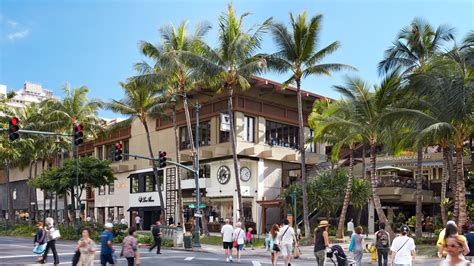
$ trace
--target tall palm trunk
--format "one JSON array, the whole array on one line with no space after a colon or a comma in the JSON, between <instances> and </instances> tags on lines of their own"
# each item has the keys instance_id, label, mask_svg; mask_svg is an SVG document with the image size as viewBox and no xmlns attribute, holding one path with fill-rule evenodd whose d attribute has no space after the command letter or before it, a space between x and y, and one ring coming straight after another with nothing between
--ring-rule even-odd
<instances>
[{"instance_id":1,"label":"tall palm trunk","mask_svg":"<svg viewBox=\"0 0 474 266\"><path fill-rule=\"evenodd\" d=\"M441 205L440 203L441 215L443 225L447 224L448 219L447 216L447 212L445 203L447 188L447 182L449 174L448 171L448 151L447 147L443 147L443 173L441 183L441 200L440 198Z\"/></svg>"},{"instance_id":2,"label":"tall palm trunk","mask_svg":"<svg viewBox=\"0 0 474 266\"><path fill-rule=\"evenodd\" d=\"M366 179L366 172L367 174L366 167L366 161L365 163L366 155L366 147L365 143L363 143L362 152L362 167L363 171L362 175L363 179Z\"/></svg>"},{"instance_id":3,"label":"tall palm trunk","mask_svg":"<svg viewBox=\"0 0 474 266\"><path fill-rule=\"evenodd\" d=\"M458 202L458 217L457 224L461 229L466 224L467 218L466 208L465 185L464 175L463 158L463 146L461 145L456 148L456 158L457 180L457 186L456 188L458 196L457 200Z\"/></svg>"},{"instance_id":4,"label":"tall palm trunk","mask_svg":"<svg viewBox=\"0 0 474 266\"><path fill-rule=\"evenodd\" d=\"M354 165L353 150L353 146L349 147L349 168L348 177L345 194L344 200L341 212L340 214L338 226L336 234L336 238L343 238L345 219L351 196L352 188L353 177Z\"/></svg>"},{"instance_id":5,"label":"tall palm trunk","mask_svg":"<svg viewBox=\"0 0 474 266\"><path fill-rule=\"evenodd\" d=\"M394 233L388 220L382 208L381 202L376 189L377 189L376 163L376 145L371 143L370 148L370 170L371 186L373 203L379 219L379 221L385 223L386 227L386 231L393 237Z\"/></svg>"},{"instance_id":6,"label":"tall palm trunk","mask_svg":"<svg viewBox=\"0 0 474 266\"><path fill-rule=\"evenodd\" d=\"M159 197L161 210L161 214L160 217L162 221L166 221L166 215L164 202L162 193L161 188L161 180L159 179L158 170L155 161L153 161L153 170L155 181L157 185L157 189ZM146 133L147 140L149 152L151 158L155 158L153 152L153 147L152 149L150 134L147 122L146 122L145 118L143 118L142 123L145 129Z\"/></svg>"},{"instance_id":7,"label":"tall palm trunk","mask_svg":"<svg viewBox=\"0 0 474 266\"><path fill-rule=\"evenodd\" d=\"M416 237L421 237L422 235L422 214L423 216L422 209L422 171L423 149L423 145L419 143L418 148L417 155L417 159L416 184L416 218L415 233Z\"/></svg>"},{"instance_id":8,"label":"tall palm trunk","mask_svg":"<svg viewBox=\"0 0 474 266\"><path fill-rule=\"evenodd\" d=\"M457 196L456 181L456 169L454 166L453 158L453 154L454 148L452 144L450 144L448 150L448 160L449 186L450 190L451 198L453 198L454 203L453 210L453 215L452 219L457 221L458 213L458 208L456 208L456 204L458 204Z\"/></svg>"},{"instance_id":9,"label":"tall palm trunk","mask_svg":"<svg viewBox=\"0 0 474 266\"><path fill-rule=\"evenodd\" d=\"M178 190L178 196L177 194L178 200L178 217L179 217L177 222L180 222L182 225L184 233L185 231L184 221L183 204L183 196L181 182L181 170L178 166L177 168L176 179ZM177 104L173 105L172 121L174 130L175 144L176 150L175 148L176 156L176 163L180 163L179 143L179 139L177 123L176 118L176 105Z\"/></svg>"},{"instance_id":10,"label":"tall palm trunk","mask_svg":"<svg viewBox=\"0 0 474 266\"><path fill-rule=\"evenodd\" d=\"M307 191L307 181L305 159L304 132L303 116L302 103L301 88L301 80L296 78L297 88L297 100L298 118L299 136L298 147L299 145L300 155L301 169L303 200L303 216L305 233L305 237L310 237L311 233L310 231L309 216L308 204Z\"/></svg>"},{"instance_id":11,"label":"tall palm trunk","mask_svg":"<svg viewBox=\"0 0 474 266\"><path fill-rule=\"evenodd\" d=\"M245 219L243 209L240 181L240 167L236 149L236 141L234 121L233 108L233 88L228 88L229 93L228 104L228 110L230 122L230 140L232 149L233 163L234 167L236 184L237 196L239 211L240 220L244 226Z\"/></svg>"}]
</instances>

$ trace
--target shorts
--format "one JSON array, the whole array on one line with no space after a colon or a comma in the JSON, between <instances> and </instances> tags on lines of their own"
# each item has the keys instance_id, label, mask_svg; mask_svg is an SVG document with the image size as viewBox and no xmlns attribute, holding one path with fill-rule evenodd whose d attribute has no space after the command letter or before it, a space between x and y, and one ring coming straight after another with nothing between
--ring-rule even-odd
<instances>
[{"instance_id":1,"label":"shorts","mask_svg":"<svg viewBox=\"0 0 474 266\"><path fill-rule=\"evenodd\" d=\"M244 244L238 244L237 249L241 251L242 249L243 251L244 245Z\"/></svg>"},{"instance_id":2,"label":"shorts","mask_svg":"<svg viewBox=\"0 0 474 266\"><path fill-rule=\"evenodd\" d=\"M287 256L292 254L292 244L280 244L281 253L283 256Z\"/></svg>"},{"instance_id":3,"label":"shorts","mask_svg":"<svg viewBox=\"0 0 474 266\"><path fill-rule=\"evenodd\" d=\"M233 242L223 242L223 248L227 250L227 249L231 250L233 247Z\"/></svg>"},{"instance_id":4,"label":"shorts","mask_svg":"<svg viewBox=\"0 0 474 266\"><path fill-rule=\"evenodd\" d=\"M100 258L101 264L102 265L106 265L106 263L113 264L115 264L113 258L112 254L101 254Z\"/></svg>"}]
</instances>

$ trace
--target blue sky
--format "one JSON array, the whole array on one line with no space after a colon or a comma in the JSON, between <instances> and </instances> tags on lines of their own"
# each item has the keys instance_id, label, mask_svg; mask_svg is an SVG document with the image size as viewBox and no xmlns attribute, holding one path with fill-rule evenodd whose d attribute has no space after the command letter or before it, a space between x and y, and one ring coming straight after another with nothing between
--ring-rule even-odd
<instances>
[{"instance_id":1,"label":"blue sky","mask_svg":"<svg viewBox=\"0 0 474 266\"><path fill-rule=\"evenodd\" d=\"M123 95L117 83L134 74L133 64L144 59L138 49L138 41L143 40L159 43L158 28L168 23L177 24L187 19L191 26L198 22L207 21L215 28L205 38L211 46L216 46L217 16L225 10L228 2L224 0L172 0L168 1L134 0L69 1L49 0L0 0L0 84L5 84L10 89L20 89L24 81L36 82L62 96L61 88L67 81L74 87L85 85L91 89L90 96L106 100L113 98L120 99ZM474 28L474 1L462 0L401 0L397 1L385 0L310 1L296 0L233 0L237 13L251 12L247 25L262 21L270 16L279 21L288 23L288 13L306 10L311 15L320 13L324 15L320 47L325 46L338 39L343 46L324 61L349 64L359 69L358 73L342 72L329 77L310 77L303 81L303 89L334 98L339 98L331 86L343 83L344 75L356 75L373 83L379 81L376 66L400 29L409 24L414 17L422 17L435 26L446 24L456 28L458 41ZM275 52L271 37L266 35L262 51ZM280 82L284 81L288 76L266 73L264 77ZM118 116L108 111L100 111L101 116L112 117Z\"/></svg>"}]
</instances>

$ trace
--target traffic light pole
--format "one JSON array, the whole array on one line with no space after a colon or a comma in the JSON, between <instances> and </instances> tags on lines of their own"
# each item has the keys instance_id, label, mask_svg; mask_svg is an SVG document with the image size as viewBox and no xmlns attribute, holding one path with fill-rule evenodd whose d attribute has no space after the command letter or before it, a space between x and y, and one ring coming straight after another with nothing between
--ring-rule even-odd
<instances>
[{"instance_id":1,"label":"traffic light pole","mask_svg":"<svg viewBox=\"0 0 474 266\"><path fill-rule=\"evenodd\" d=\"M53 136L58 136L71 137L74 135L68 134L59 133L51 132L38 131L26 130L20 130L22 129L18 130L19 133L32 134L48 135ZM0 128L0 131L8 131L8 129L2 128Z\"/></svg>"},{"instance_id":2,"label":"traffic light pole","mask_svg":"<svg viewBox=\"0 0 474 266\"><path fill-rule=\"evenodd\" d=\"M194 155L195 165L194 163L195 169L194 174L196 190L196 206L197 210L195 216L195 222L194 243L193 247L201 247L200 242L200 219L204 214L200 210L200 194L199 175L199 171L200 167L199 162L199 125L199 112L202 106L197 102L194 106L196 113L196 125L195 142L196 152Z\"/></svg>"}]
</instances>

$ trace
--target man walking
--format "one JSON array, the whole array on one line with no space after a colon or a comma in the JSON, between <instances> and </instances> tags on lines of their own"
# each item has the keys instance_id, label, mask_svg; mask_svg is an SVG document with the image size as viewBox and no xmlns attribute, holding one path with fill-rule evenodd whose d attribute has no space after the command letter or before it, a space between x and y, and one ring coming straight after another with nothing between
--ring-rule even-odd
<instances>
[{"instance_id":1,"label":"man walking","mask_svg":"<svg viewBox=\"0 0 474 266\"><path fill-rule=\"evenodd\" d=\"M408 237L409 227L403 224L400 229L401 235L395 238L392 243L390 250L392 251L391 256L390 265L397 266L411 266L413 261L416 255L415 249L415 245L414 240L410 237Z\"/></svg>"},{"instance_id":2,"label":"man walking","mask_svg":"<svg viewBox=\"0 0 474 266\"><path fill-rule=\"evenodd\" d=\"M287 266L291 265L291 260L293 243L294 241L296 246L297 244L296 239L295 232L293 228L289 226L289 222L286 218L283 223L284 227L280 228L281 237L280 235L280 245L281 253L284 259L284 265ZM297 246L294 247L297 248Z\"/></svg>"},{"instance_id":3,"label":"man walking","mask_svg":"<svg viewBox=\"0 0 474 266\"><path fill-rule=\"evenodd\" d=\"M150 253L153 249L153 248L157 247L157 254L161 254L161 234L160 229L161 223L160 221L156 221L156 227L155 225L152 229L152 234L154 239L154 243L149 249Z\"/></svg>"},{"instance_id":4,"label":"man walking","mask_svg":"<svg viewBox=\"0 0 474 266\"><path fill-rule=\"evenodd\" d=\"M376 238L376 242L375 247L377 249L378 263L379 266L387 266L388 254L389 249L390 245L390 236L386 230L385 232L385 224L380 222L379 226L379 230L375 234Z\"/></svg>"},{"instance_id":5,"label":"man walking","mask_svg":"<svg viewBox=\"0 0 474 266\"><path fill-rule=\"evenodd\" d=\"M135 218L136 229L139 230L141 230L141 226L140 228L141 222L141 218L138 213Z\"/></svg>"},{"instance_id":6,"label":"man walking","mask_svg":"<svg viewBox=\"0 0 474 266\"><path fill-rule=\"evenodd\" d=\"M347 224L347 234L349 238L350 241L352 235L354 232L354 225L352 217Z\"/></svg>"},{"instance_id":7,"label":"man walking","mask_svg":"<svg viewBox=\"0 0 474 266\"><path fill-rule=\"evenodd\" d=\"M113 236L112 232L113 224L109 223L105 223L105 230L101 233L100 237L101 247L101 253L100 257L101 265L104 266L108 263L112 265L116 265L113 259L113 252L114 252L112 244L113 240Z\"/></svg>"},{"instance_id":8,"label":"man walking","mask_svg":"<svg viewBox=\"0 0 474 266\"><path fill-rule=\"evenodd\" d=\"M232 225L230 225L230 221L231 220L227 219L225 220L225 224L221 229L221 233L223 241L223 247L225 251L226 261L227 262L231 262L233 261L232 257L233 237L234 230Z\"/></svg>"}]
</instances>

